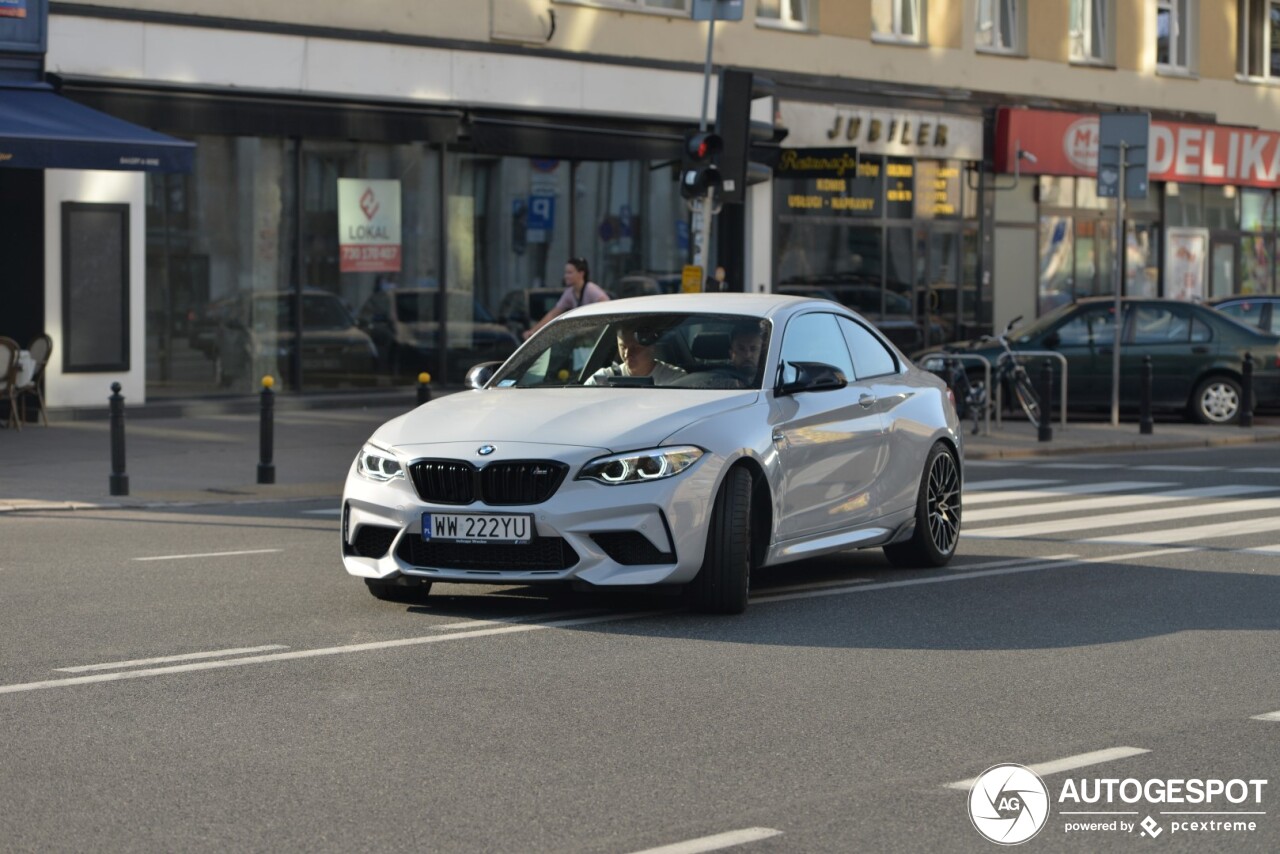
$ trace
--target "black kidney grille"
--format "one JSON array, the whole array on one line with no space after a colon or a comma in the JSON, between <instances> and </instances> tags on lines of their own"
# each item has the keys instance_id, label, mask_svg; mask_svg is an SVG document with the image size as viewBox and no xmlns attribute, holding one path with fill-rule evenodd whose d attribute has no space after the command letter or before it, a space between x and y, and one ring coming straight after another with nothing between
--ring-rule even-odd
<instances>
[{"instance_id":1,"label":"black kidney grille","mask_svg":"<svg viewBox=\"0 0 1280 854\"><path fill-rule=\"evenodd\" d=\"M492 463L480 470L481 494L485 503L492 505L517 505L541 503L551 497L558 488L569 470L566 464L549 461L534 460Z\"/></svg>"},{"instance_id":2,"label":"black kidney grille","mask_svg":"<svg viewBox=\"0 0 1280 854\"><path fill-rule=\"evenodd\" d=\"M617 531L592 534L592 538L614 562L623 565L654 565L675 563L675 554L659 551L647 537L636 531Z\"/></svg>"},{"instance_id":3,"label":"black kidney grille","mask_svg":"<svg viewBox=\"0 0 1280 854\"><path fill-rule=\"evenodd\" d=\"M553 495L568 473L568 465L559 462L543 460L508 461L492 463L478 470L468 462L460 460L424 460L411 464L410 471L416 490L424 501L439 504L465 505L480 499L490 505L524 505L541 503Z\"/></svg>"},{"instance_id":4,"label":"black kidney grille","mask_svg":"<svg viewBox=\"0 0 1280 854\"><path fill-rule=\"evenodd\" d=\"M504 544L492 543L468 544L425 541L418 535L406 534L395 554L402 560L414 566L426 568L492 571L550 571L567 569L579 563L579 556L564 539L556 537L539 537L527 544Z\"/></svg>"},{"instance_id":5,"label":"black kidney grille","mask_svg":"<svg viewBox=\"0 0 1280 854\"><path fill-rule=\"evenodd\" d=\"M372 525L363 525L358 529L352 549L356 555L369 558L382 558L388 551L397 533L398 529L392 527Z\"/></svg>"},{"instance_id":6,"label":"black kidney grille","mask_svg":"<svg viewBox=\"0 0 1280 854\"><path fill-rule=\"evenodd\" d=\"M465 461L449 460L424 460L410 465L410 470L416 490L423 500L431 503L464 505L472 503L475 499L475 467Z\"/></svg>"}]
</instances>

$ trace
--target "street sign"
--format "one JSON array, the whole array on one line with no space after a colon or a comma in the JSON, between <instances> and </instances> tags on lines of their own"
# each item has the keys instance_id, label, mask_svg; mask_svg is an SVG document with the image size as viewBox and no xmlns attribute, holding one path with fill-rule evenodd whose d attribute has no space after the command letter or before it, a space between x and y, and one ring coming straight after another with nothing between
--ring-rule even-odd
<instances>
[{"instance_id":1,"label":"street sign","mask_svg":"<svg viewBox=\"0 0 1280 854\"><path fill-rule=\"evenodd\" d=\"M727 21L742 21L744 13L744 0L694 0L692 14L692 21L710 21L714 20Z\"/></svg>"},{"instance_id":2,"label":"street sign","mask_svg":"<svg viewBox=\"0 0 1280 854\"><path fill-rule=\"evenodd\" d=\"M702 267L694 265L685 265L682 270L682 274L681 293L701 293L703 289L704 272Z\"/></svg>"},{"instance_id":3,"label":"street sign","mask_svg":"<svg viewBox=\"0 0 1280 854\"><path fill-rule=\"evenodd\" d=\"M1097 196L1107 198L1117 198L1120 178L1123 171L1125 183L1125 197L1131 199L1146 199L1148 194L1148 173L1150 114L1143 112L1114 112L1099 114L1099 144L1097 178ZM1122 143L1125 147L1126 161L1122 171L1119 162Z\"/></svg>"}]
</instances>

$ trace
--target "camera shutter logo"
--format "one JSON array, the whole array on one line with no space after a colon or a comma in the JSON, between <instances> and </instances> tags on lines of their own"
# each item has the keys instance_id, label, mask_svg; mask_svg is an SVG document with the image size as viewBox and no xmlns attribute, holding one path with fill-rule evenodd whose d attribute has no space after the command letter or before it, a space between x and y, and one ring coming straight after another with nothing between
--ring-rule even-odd
<instances>
[{"instance_id":1,"label":"camera shutter logo","mask_svg":"<svg viewBox=\"0 0 1280 854\"><path fill-rule=\"evenodd\" d=\"M981 774L970 789L968 811L975 829L990 841L1004 845L1016 845L1031 839L1043 828L1049 816L1050 802L1047 787L1039 776L1025 766L1009 763L993 766Z\"/></svg>"}]
</instances>

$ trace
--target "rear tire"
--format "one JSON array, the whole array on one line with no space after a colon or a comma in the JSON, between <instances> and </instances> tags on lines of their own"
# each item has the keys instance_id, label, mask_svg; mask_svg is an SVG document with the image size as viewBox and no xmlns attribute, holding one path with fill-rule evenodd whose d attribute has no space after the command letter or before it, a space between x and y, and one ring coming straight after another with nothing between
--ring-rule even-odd
<instances>
[{"instance_id":1,"label":"rear tire","mask_svg":"<svg viewBox=\"0 0 1280 854\"><path fill-rule=\"evenodd\" d=\"M1242 387L1234 378L1224 375L1215 375L1205 379L1198 384L1192 396L1189 406L1192 418L1200 423L1224 424L1233 422L1239 418L1242 396Z\"/></svg>"},{"instance_id":2,"label":"rear tire","mask_svg":"<svg viewBox=\"0 0 1280 854\"><path fill-rule=\"evenodd\" d=\"M428 581L408 580L403 584L372 579L365 579L365 583L370 593L379 600L406 604L418 603L426 599L432 587L432 582Z\"/></svg>"},{"instance_id":3,"label":"rear tire","mask_svg":"<svg viewBox=\"0 0 1280 854\"><path fill-rule=\"evenodd\" d=\"M905 542L887 545L882 548L886 557L893 566L901 568L937 568L945 565L955 553L960 530L961 504L961 487L959 471L954 454L940 441L933 446L927 458L919 489L915 517L915 529L911 538Z\"/></svg>"},{"instance_id":4,"label":"rear tire","mask_svg":"<svg viewBox=\"0 0 1280 854\"><path fill-rule=\"evenodd\" d=\"M1025 371L1020 371L1014 375L1014 394L1032 426L1038 428L1041 420L1041 407L1039 398L1029 378Z\"/></svg>"},{"instance_id":5,"label":"rear tire","mask_svg":"<svg viewBox=\"0 0 1280 854\"><path fill-rule=\"evenodd\" d=\"M697 611L721 614L740 614L747 606L751 561L751 509L752 475L748 469L740 466L731 469L723 483L712 510L706 553L702 567L688 589L690 604Z\"/></svg>"}]
</instances>

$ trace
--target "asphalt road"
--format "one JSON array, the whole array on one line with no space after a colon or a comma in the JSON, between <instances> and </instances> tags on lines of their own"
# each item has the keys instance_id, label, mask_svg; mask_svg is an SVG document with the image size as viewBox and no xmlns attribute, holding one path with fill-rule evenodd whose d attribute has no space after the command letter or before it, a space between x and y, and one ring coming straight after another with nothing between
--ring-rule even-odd
<instances>
[{"instance_id":1,"label":"asphalt road","mask_svg":"<svg viewBox=\"0 0 1280 854\"><path fill-rule=\"evenodd\" d=\"M964 538L957 559L943 572L892 570L875 550L760 572L747 615L727 619L686 613L672 597L604 596L519 587L441 586L420 607L378 602L340 569L334 508L323 502L9 514L0 519L0 847L8 851L639 851L746 829L734 851L994 851L969 819L967 781L1002 761L1040 768L1052 812L1026 851L1280 851L1280 721L1256 718L1280 711L1280 447L974 463L967 472ZM1265 780L1258 804L1061 803L1064 783L1098 778ZM1158 821L1157 839L1118 830L1066 831L1067 822L1105 820L1065 811L1125 811L1104 821ZM1174 830L1172 821L1253 820L1255 831ZM1262 815L1172 816L1182 811L1254 812Z\"/></svg>"}]
</instances>

